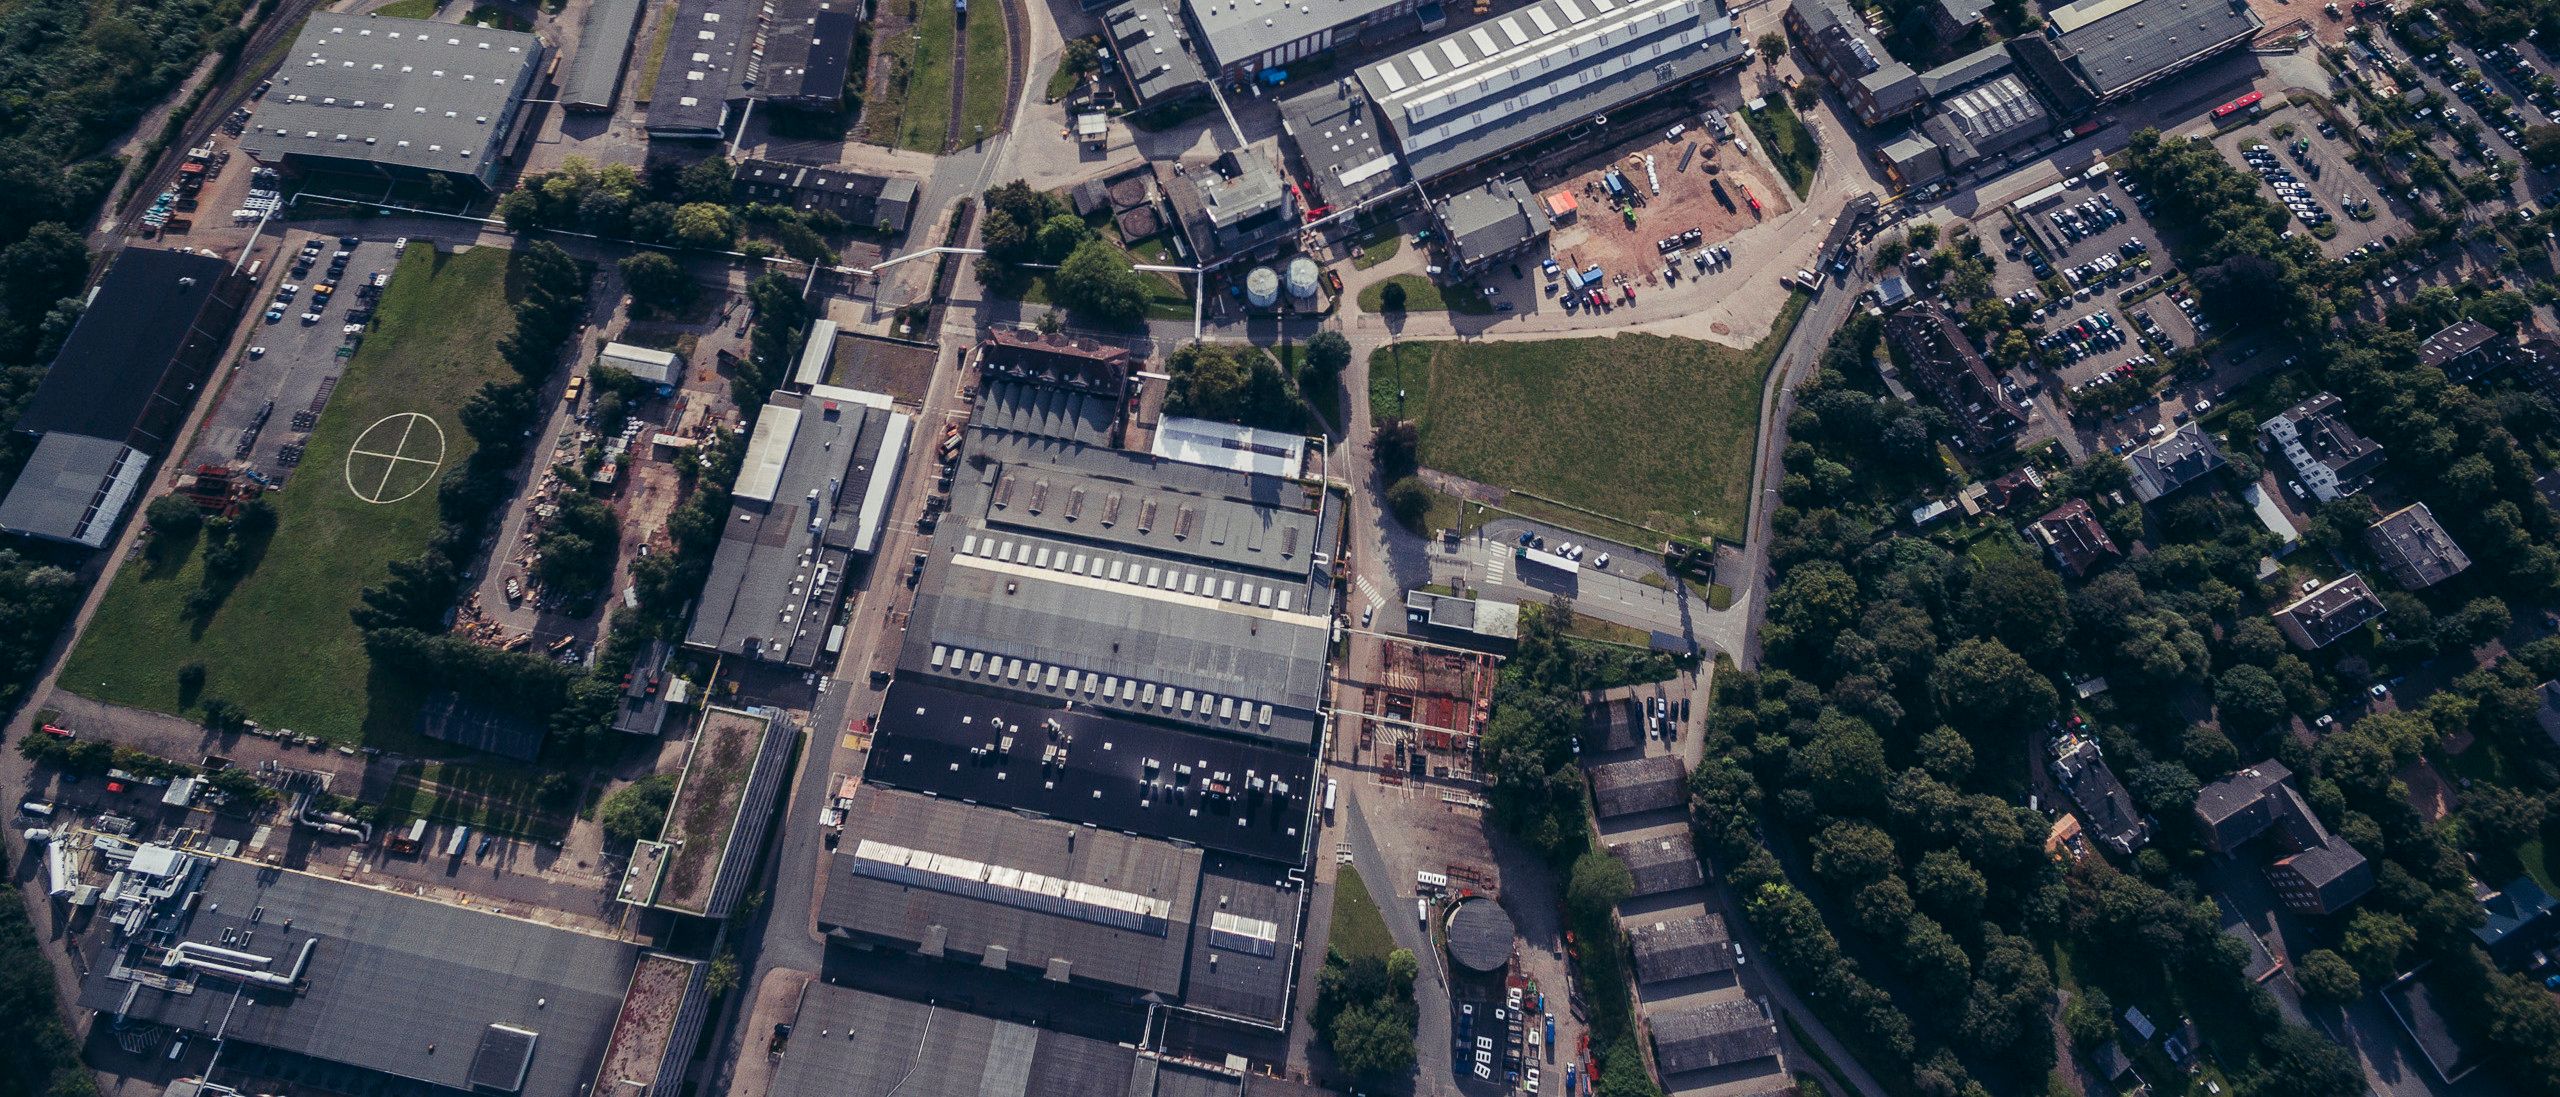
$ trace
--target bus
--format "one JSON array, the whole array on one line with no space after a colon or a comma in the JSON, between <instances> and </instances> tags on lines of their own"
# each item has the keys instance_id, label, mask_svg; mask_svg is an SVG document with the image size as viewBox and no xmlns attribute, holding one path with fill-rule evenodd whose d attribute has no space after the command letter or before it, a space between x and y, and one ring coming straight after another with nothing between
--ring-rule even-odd
<instances>
[{"instance_id":1,"label":"bus","mask_svg":"<svg viewBox=\"0 0 2560 1097\"><path fill-rule=\"evenodd\" d=\"M2226 119L2257 106L2263 100L2260 92L2252 91L2214 109L2211 113L2212 118L2218 121Z\"/></svg>"},{"instance_id":2,"label":"bus","mask_svg":"<svg viewBox=\"0 0 2560 1097\"><path fill-rule=\"evenodd\" d=\"M1323 809L1326 821L1329 825L1335 820L1338 797L1338 780L1331 778L1327 778L1323 802Z\"/></svg>"}]
</instances>

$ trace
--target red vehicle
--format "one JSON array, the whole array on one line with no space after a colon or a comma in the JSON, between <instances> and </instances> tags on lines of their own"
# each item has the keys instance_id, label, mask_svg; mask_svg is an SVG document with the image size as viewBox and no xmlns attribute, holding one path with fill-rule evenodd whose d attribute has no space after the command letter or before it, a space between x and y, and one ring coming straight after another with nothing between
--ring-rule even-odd
<instances>
[{"instance_id":1,"label":"red vehicle","mask_svg":"<svg viewBox=\"0 0 2560 1097\"><path fill-rule=\"evenodd\" d=\"M1590 298L1595 308L1604 309L1608 308L1608 299L1605 291L1596 288L1590 291Z\"/></svg>"},{"instance_id":2,"label":"red vehicle","mask_svg":"<svg viewBox=\"0 0 2560 1097\"><path fill-rule=\"evenodd\" d=\"M68 740L75 738L74 734L71 730L52 724L45 724L40 727L43 733L63 739Z\"/></svg>"},{"instance_id":3,"label":"red vehicle","mask_svg":"<svg viewBox=\"0 0 2560 1097\"><path fill-rule=\"evenodd\" d=\"M2214 119L2219 120L2227 118L2258 105L2262 99L2261 93L2252 91L2214 109L2210 114Z\"/></svg>"}]
</instances>

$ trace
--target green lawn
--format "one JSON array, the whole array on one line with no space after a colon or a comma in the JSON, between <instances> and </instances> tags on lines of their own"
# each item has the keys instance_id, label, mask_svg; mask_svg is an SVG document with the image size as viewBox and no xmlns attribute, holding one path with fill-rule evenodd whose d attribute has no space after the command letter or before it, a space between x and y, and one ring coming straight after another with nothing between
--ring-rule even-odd
<instances>
[{"instance_id":1,"label":"green lawn","mask_svg":"<svg viewBox=\"0 0 2560 1097\"><path fill-rule=\"evenodd\" d=\"M1401 251L1402 237L1393 224L1382 227L1367 237L1356 242L1362 253L1352 261L1355 269L1370 269L1393 258Z\"/></svg>"},{"instance_id":2,"label":"green lawn","mask_svg":"<svg viewBox=\"0 0 2560 1097\"><path fill-rule=\"evenodd\" d=\"M944 147L951 118L950 91L955 75L959 30L955 5L941 0L919 0L916 23L905 40L911 42L904 101L897 115L898 146L918 151L940 153Z\"/></svg>"},{"instance_id":3,"label":"green lawn","mask_svg":"<svg viewBox=\"0 0 2560 1097\"><path fill-rule=\"evenodd\" d=\"M1072 95L1080 83L1080 74L1070 68L1062 61L1050 76L1045 88L1045 97L1052 103Z\"/></svg>"},{"instance_id":4,"label":"green lawn","mask_svg":"<svg viewBox=\"0 0 2560 1097\"><path fill-rule=\"evenodd\" d=\"M1330 948L1350 960L1371 955L1382 959L1396 948L1379 906L1356 870L1346 865L1337 876L1333 900Z\"/></svg>"},{"instance_id":5,"label":"green lawn","mask_svg":"<svg viewBox=\"0 0 2560 1097\"><path fill-rule=\"evenodd\" d=\"M1819 147L1803 123L1786 104L1773 98L1763 110L1747 113L1750 127L1759 138L1765 153L1800 199L1809 193L1819 159Z\"/></svg>"},{"instance_id":6,"label":"green lawn","mask_svg":"<svg viewBox=\"0 0 2560 1097\"><path fill-rule=\"evenodd\" d=\"M1430 342L1393 344L1372 353L1370 398L1375 416L1402 415L1419 424L1423 465L1477 480L1528 491L1669 533L1740 540L1747 513L1752 457L1765 374L1808 299L1794 294L1767 338L1747 352L1699 341L1639 335L1532 342Z\"/></svg>"},{"instance_id":7,"label":"green lawn","mask_svg":"<svg viewBox=\"0 0 2560 1097\"><path fill-rule=\"evenodd\" d=\"M959 139L965 144L1001 132L1009 112L1006 96L1010 63L1008 33L1000 5L985 5L973 13L966 29L965 47L967 52Z\"/></svg>"},{"instance_id":8,"label":"green lawn","mask_svg":"<svg viewBox=\"0 0 2560 1097\"><path fill-rule=\"evenodd\" d=\"M202 578L202 553L160 563L139 558L120 573L63 670L61 685L84 696L166 712L182 712L176 676L180 666L199 661L207 670L202 696L230 699L262 723L350 743L433 749L412 732L420 694L412 683L374 671L348 614L363 587L384 577L389 561L419 553L439 528L437 493L431 484L397 502L379 505L360 501L347 487L349 449L360 433L379 420L406 412L423 412L443 428L445 470L463 463L473 446L455 411L484 381L511 379L489 323L456 320L508 316L509 251L485 246L456 256L417 243L402 257L366 344L348 364L287 490L270 495L279 521L263 557L198 633L181 605Z\"/></svg>"},{"instance_id":9,"label":"green lawn","mask_svg":"<svg viewBox=\"0 0 2560 1097\"><path fill-rule=\"evenodd\" d=\"M387 17L418 19L432 19L441 7L440 0L393 0L393 2L375 10L369 14Z\"/></svg>"},{"instance_id":10,"label":"green lawn","mask_svg":"<svg viewBox=\"0 0 2560 1097\"><path fill-rule=\"evenodd\" d=\"M1456 292L1444 294L1442 287L1421 275L1397 274L1362 288L1358 296L1361 310L1374 314L1390 313L1385 297L1388 285L1401 286L1405 293L1402 312L1453 311L1466 314L1490 314L1495 308L1474 291L1461 287Z\"/></svg>"}]
</instances>

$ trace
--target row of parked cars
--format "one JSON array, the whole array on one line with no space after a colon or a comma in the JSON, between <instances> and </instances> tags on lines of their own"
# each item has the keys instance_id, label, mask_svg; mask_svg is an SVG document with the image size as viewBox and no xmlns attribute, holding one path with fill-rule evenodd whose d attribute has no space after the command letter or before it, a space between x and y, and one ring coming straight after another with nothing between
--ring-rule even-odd
<instances>
[{"instance_id":1,"label":"row of parked cars","mask_svg":"<svg viewBox=\"0 0 2560 1097\"><path fill-rule=\"evenodd\" d=\"M2266 183L2295 218L2307 227L2315 227L2333 221L2332 216L2304 182L2281 162L2269 146L2259 142L2244 150L2243 154L2252 170Z\"/></svg>"},{"instance_id":2,"label":"row of parked cars","mask_svg":"<svg viewBox=\"0 0 2560 1097\"><path fill-rule=\"evenodd\" d=\"M2039 339L2039 346L2049 353L2061 357L2065 362L2075 363L2092 356L2123 347L2126 341L2124 334L2104 309L2066 323Z\"/></svg>"},{"instance_id":3,"label":"row of parked cars","mask_svg":"<svg viewBox=\"0 0 2560 1097\"><path fill-rule=\"evenodd\" d=\"M2074 205L2055 210L2048 214L2048 218L2068 242L2074 243L2124 222L2127 217L2109 196L2101 193Z\"/></svg>"}]
</instances>

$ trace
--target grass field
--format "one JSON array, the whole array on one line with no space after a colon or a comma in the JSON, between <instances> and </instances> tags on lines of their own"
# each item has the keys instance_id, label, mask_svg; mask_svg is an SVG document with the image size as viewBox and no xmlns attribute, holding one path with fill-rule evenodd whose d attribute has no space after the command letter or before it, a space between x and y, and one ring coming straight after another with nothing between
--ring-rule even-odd
<instances>
[{"instance_id":1,"label":"grass field","mask_svg":"<svg viewBox=\"0 0 2560 1097\"><path fill-rule=\"evenodd\" d=\"M1745 517L1764 376L1808 300L1794 295L1763 342L1746 352L1700 341L1637 335L1535 342L1430 342L1394 344L1372 353L1370 378L1373 415L1402 415L1418 422L1423 465L1483 482L1529 491L1670 533L1740 540Z\"/></svg>"},{"instance_id":2,"label":"grass field","mask_svg":"<svg viewBox=\"0 0 2560 1097\"><path fill-rule=\"evenodd\" d=\"M1396 948L1385 921L1383 913L1356 870L1344 865L1337 877L1333 898L1330 949L1350 959L1371 956L1383 959Z\"/></svg>"},{"instance_id":3,"label":"grass field","mask_svg":"<svg viewBox=\"0 0 2560 1097\"><path fill-rule=\"evenodd\" d=\"M171 713L182 711L176 672L191 661L207 668L202 696L228 699L268 726L399 749L434 749L412 731L420 696L413 683L374 672L349 613L363 587L384 577L389 561L419 553L439 526L436 491L431 487L384 506L362 502L347 487L348 458L355 439L377 421L415 411L441 423L446 470L467 459L472 443L455 412L484 381L511 377L489 324L455 320L507 316L509 252L485 247L454 256L417 243L402 258L363 349L349 362L288 489L270 496L278 524L264 555L199 632L183 610L186 595L201 584L202 554L191 549L166 561L136 560L119 574L62 671L62 687L96 699Z\"/></svg>"},{"instance_id":4,"label":"grass field","mask_svg":"<svg viewBox=\"0 0 2560 1097\"><path fill-rule=\"evenodd\" d=\"M440 0L393 0L393 2L370 13L378 16L417 19L431 19L441 7Z\"/></svg>"},{"instance_id":5,"label":"grass field","mask_svg":"<svg viewBox=\"0 0 2560 1097\"><path fill-rule=\"evenodd\" d=\"M1355 269L1369 269L1392 259L1400 252L1403 237L1393 224L1382 227L1357 243L1362 253L1352 261Z\"/></svg>"},{"instance_id":6,"label":"grass field","mask_svg":"<svg viewBox=\"0 0 2560 1097\"><path fill-rule=\"evenodd\" d=\"M1006 96L1010 63L1008 33L1001 7L990 4L973 13L966 29L966 64L959 140L965 144L999 133L1007 116Z\"/></svg>"},{"instance_id":7,"label":"grass field","mask_svg":"<svg viewBox=\"0 0 2560 1097\"><path fill-rule=\"evenodd\" d=\"M1387 285L1401 286L1405 293L1402 312L1452 311L1467 314L1490 314L1496 309L1482 298L1463 288L1453 294L1444 294L1442 287L1420 275L1397 274L1363 287L1357 297L1361 309L1372 314L1382 314L1394 311L1388 308L1385 297Z\"/></svg>"},{"instance_id":8,"label":"grass field","mask_svg":"<svg viewBox=\"0 0 2560 1097\"><path fill-rule=\"evenodd\" d=\"M943 150L950 126L950 89L955 76L959 29L955 5L937 0L924 0L918 5L915 24L907 38L912 44L904 100L897 117L899 147L937 154Z\"/></svg>"},{"instance_id":9,"label":"grass field","mask_svg":"<svg viewBox=\"0 0 2560 1097\"><path fill-rule=\"evenodd\" d=\"M1773 98L1764 110L1746 113L1750 127L1760 139L1765 153L1800 199L1808 195L1818 165L1820 150L1813 136L1787 105Z\"/></svg>"}]
</instances>

